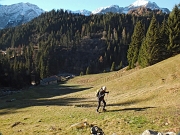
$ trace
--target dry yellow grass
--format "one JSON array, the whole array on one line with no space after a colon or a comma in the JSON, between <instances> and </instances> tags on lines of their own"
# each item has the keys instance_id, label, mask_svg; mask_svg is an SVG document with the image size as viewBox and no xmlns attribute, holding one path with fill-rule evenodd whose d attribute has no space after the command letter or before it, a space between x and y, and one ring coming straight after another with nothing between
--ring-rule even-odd
<instances>
[{"instance_id":1,"label":"dry yellow grass","mask_svg":"<svg viewBox=\"0 0 180 135\"><path fill-rule=\"evenodd\" d=\"M71 125L82 122L86 119L89 124L95 124L102 128L107 135L111 135L115 133L118 135L138 135L147 129L157 130L163 132L168 131L172 131L176 132L180 131L180 104L179 100L180 94L180 55L176 56L149 67L142 69L137 69L129 70L123 69L115 72L75 77L64 84L54 85L43 87L37 87L6 97L0 98L0 132L4 135L17 135L21 134L34 135L86 135L90 134L90 129L88 126L81 129L71 128ZM96 101L95 93L97 89L105 85L110 92L106 97L108 111L105 113L96 114L95 112L97 104ZM13 102L6 102L7 99L17 99Z\"/></svg>"}]
</instances>

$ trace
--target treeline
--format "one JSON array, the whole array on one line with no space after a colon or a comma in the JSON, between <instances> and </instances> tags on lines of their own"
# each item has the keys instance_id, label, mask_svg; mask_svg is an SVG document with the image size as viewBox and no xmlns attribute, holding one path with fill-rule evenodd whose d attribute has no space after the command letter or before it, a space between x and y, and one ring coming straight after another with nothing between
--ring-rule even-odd
<instances>
[{"instance_id":1,"label":"treeline","mask_svg":"<svg viewBox=\"0 0 180 135\"><path fill-rule=\"evenodd\" d=\"M59 73L60 71L65 72L69 72L77 74L87 74L104 72L117 70L129 65L129 68L134 68L137 64L145 67L153 64L179 53L179 34L180 10L179 5L174 7L174 8L170 15L164 14L156 14L154 13L142 16L137 16L129 14L115 14L111 13L98 15L85 16L78 14L73 14L63 10L54 10L45 13L26 24L14 28L4 29L0 31L0 49L2 50L0 55L0 85L12 86L17 87L22 87L30 84L31 77L31 73L36 74L37 81L43 78Z\"/></svg>"}]
</instances>

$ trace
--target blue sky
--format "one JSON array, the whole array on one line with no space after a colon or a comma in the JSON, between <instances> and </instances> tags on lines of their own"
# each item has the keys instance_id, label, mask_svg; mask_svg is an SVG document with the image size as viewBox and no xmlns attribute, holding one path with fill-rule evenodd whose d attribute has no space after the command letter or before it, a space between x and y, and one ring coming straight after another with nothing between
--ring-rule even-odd
<instances>
[{"instance_id":1,"label":"blue sky","mask_svg":"<svg viewBox=\"0 0 180 135\"><path fill-rule=\"evenodd\" d=\"M137 0L0 0L0 4L3 5L9 5L18 3L22 2L26 3L27 2L37 5L39 7L44 10L49 11L53 9L68 9L73 11L86 9L87 10L92 11L98 8L103 7L109 6L112 5L118 5L121 7L129 6L131 4ZM167 7L171 11L175 4L179 4L180 2L179 0L151 0L149 1L154 2L160 7Z\"/></svg>"}]
</instances>

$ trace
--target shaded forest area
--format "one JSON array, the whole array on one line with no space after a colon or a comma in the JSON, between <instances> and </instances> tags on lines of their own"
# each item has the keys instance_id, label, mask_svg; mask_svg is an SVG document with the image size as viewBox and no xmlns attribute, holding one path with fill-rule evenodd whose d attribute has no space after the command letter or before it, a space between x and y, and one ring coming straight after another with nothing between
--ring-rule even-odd
<instances>
[{"instance_id":1,"label":"shaded forest area","mask_svg":"<svg viewBox=\"0 0 180 135\"><path fill-rule=\"evenodd\" d=\"M63 10L53 10L43 14L26 24L12 28L4 29L0 31L0 77L0 86L22 87L30 85L31 73L36 74L37 82L46 77L57 74L60 72L67 72L79 75L100 73L118 70L128 65L130 69L138 65L145 67L149 66L174 55L178 54L180 51L180 9L180 5L176 5L171 13L169 14L151 12L145 13L140 16L138 16L131 14L115 14L111 13L87 16L77 14L73 14Z\"/></svg>"}]
</instances>

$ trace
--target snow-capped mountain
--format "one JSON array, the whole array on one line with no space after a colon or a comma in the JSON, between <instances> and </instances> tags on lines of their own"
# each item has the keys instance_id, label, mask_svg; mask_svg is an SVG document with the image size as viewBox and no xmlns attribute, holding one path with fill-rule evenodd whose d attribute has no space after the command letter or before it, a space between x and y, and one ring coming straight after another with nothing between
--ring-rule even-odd
<instances>
[{"instance_id":1,"label":"snow-capped mountain","mask_svg":"<svg viewBox=\"0 0 180 135\"><path fill-rule=\"evenodd\" d=\"M137 9L141 7L146 8L148 8L152 10L162 10L162 12L166 13L170 13L169 9L165 8L161 8L154 2L152 2L148 0L136 0L135 2L126 7L120 7L117 5L113 5L105 7L101 7L91 12L91 11L84 10L74 11L70 11L73 13L77 13L85 15L96 14L104 14L109 12L116 13L128 13L129 11Z\"/></svg>"},{"instance_id":2,"label":"snow-capped mountain","mask_svg":"<svg viewBox=\"0 0 180 135\"><path fill-rule=\"evenodd\" d=\"M157 9L161 9L160 8L155 2L151 2L147 0L138 0L136 1L132 4L129 6L128 7L129 9L133 8L144 7L149 8L153 10Z\"/></svg>"},{"instance_id":3,"label":"snow-capped mountain","mask_svg":"<svg viewBox=\"0 0 180 135\"><path fill-rule=\"evenodd\" d=\"M93 11L92 10L92 14L103 14L108 12L119 13L127 13L131 10L138 9L136 8L143 7L148 8L152 10L161 10L166 13L169 13L170 12L169 9L165 8L161 8L154 2L153 2L146 0L136 0L135 2L126 7L119 7L118 5L114 5L107 7L102 7L97 9Z\"/></svg>"},{"instance_id":4,"label":"snow-capped mountain","mask_svg":"<svg viewBox=\"0 0 180 135\"><path fill-rule=\"evenodd\" d=\"M9 27L15 26L28 22L36 17L37 17L44 12L46 11L44 11L37 6L29 3L17 3L19 4L7 5L1 5L0 8L0 29L1 29Z\"/></svg>"},{"instance_id":5,"label":"snow-capped mountain","mask_svg":"<svg viewBox=\"0 0 180 135\"><path fill-rule=\"evenodd\" d=\"M117 6L119 5L111 5L113 6L103 7L99 8L93 11L92 10L92 14L96 14L101 13L103 14L109 12L118 13L122 13L123 9L124 8Z\"/></svg>"}]
</instances>

